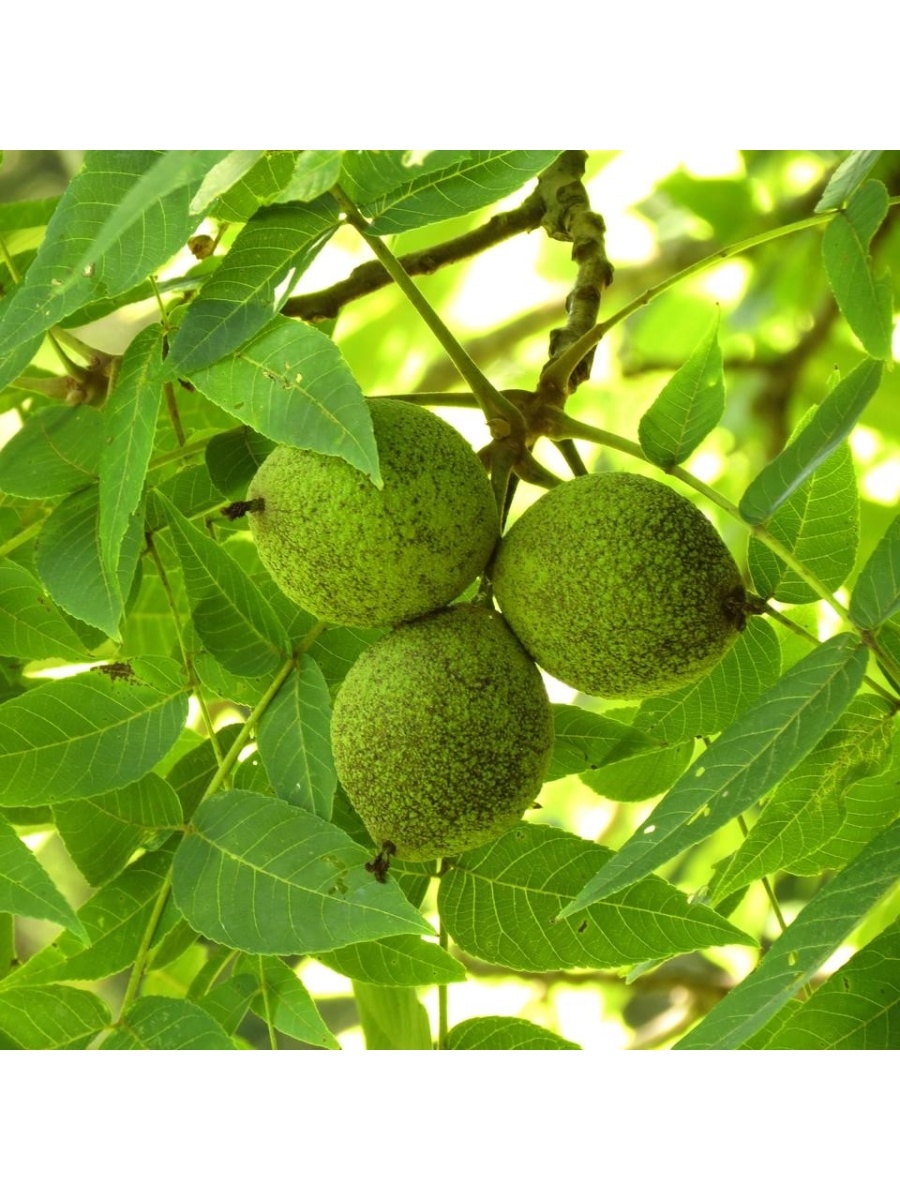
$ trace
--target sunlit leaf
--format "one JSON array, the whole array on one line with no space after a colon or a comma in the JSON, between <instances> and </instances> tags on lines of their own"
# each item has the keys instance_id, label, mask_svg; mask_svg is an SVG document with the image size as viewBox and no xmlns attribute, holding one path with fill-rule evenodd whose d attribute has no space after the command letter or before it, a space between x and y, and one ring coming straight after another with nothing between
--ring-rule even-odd
<instances>
[{"instance_id":1,"label":"sunlit leaf","mask_svg":"<svg viewBox=\"0 0 900 1200\"><path fill-rule=\"evenodd\" d=\"M115 1032L99 1047L104 1050L228 1050L237 1048L221 1027L207 1012L191 1001L157 996L147 996L138 1000L117 1023Z\"/></svg>"},{"instance_id":2,"label":"sunlit leaf","mask_svg":"<svg viewBox=\"0 0 900 1200\"><path fill-rule=\"evenodd\" d=\"M0 911L54 922L72 930L81 938L85 937L83 926L68 903L32 852L20 838L11 824L0 815Z\"/></svg>"},{"instance_id":3,"label":"sunlit leaf","mask_svg":"<svg viewBox=\"0 0 900 1200\"><path fill-rule=\"evenodd\" d=\"M762 620L751 620L745 630L720 663L706 676L696 683L664 697L648 699L642 703L634 720L634 729L669 742L677 742L690 737L709 736L727 727L777 679L781 669L781 654L778 638L770 623Z\"/></svg>"},{"instance_id":4,"label":"sunlit leaf","mask_svg":"<svg viewBox=\"0 0 900 1200\"><path fill-rule=\"evenodd\" d=\"M576 705L553 705L554 741L551 760L545 776L545 782L595 769L605 764L660 748L660 743L618 720L577 707Z\"/></svg>"},{"instance_id":5,"label":"sunlit leaf","mask_svg":"<svg viewBox=\"0 0 900 1200\"><path fill-rule=\"evenodd\" d=\"M888 213L889 197L884 184L876 180L869 180L851 196L846 207L835 214L825 231L823 239L823 255L825 268L832 290L843 315L865 349L873 358L890 360L892 332L892 291L889 272L875 276L869 249L872 238Z\"/></svg>"},{"instance_id":6,"label":"sunlit leaf","mask_svg":"<svg viewBox=\"0 0 900 1200\"><path fill-rule=\"evenodd\" d=\"M16 1048L26 1050L59 1050L84 1049L111 1019L108 1007L99 997L79 989L62 986L23 986L0 994L0 1037L8 1038Z\"/></svg>"},{"instance_id":7,"label":"sunlit leaf","mask_svg":"<svg viewBox=\"0 0 900 1200\"><path fill-rule=\"evenodd\" d=\"M882 377L882 364L870 359L859 365L831 391L818 408L809 423L775 460L766 466L746 490L740 502L741 516L752 525L762 524L796 490L848 435L865 407L877 390Z\"/></svg>"},{"instance_id":8,"label":"sunlit leaf","mask_svg":"<svg viewBox=\"0 0 900 1200\"><path fill-rule=\"evenodd\" d=\"M25 806L58 802L96 795L139 779L163 757L175 742L187 718L187 698L181 673L172 660L134 660L121 676L97 669L69 678L51 681L6 702L0 709L0 803Z\"/></svg>"},{"instance_id":9,"label":"sunlit leaf","mask_svg":"<svg viewBox=\"0 0 900 1200\"><path fill-rule=\"evenodd\" d=\"M288 966L277 958L266 957L261 961L268 1002L259 994L253 1001L253 1009L260 1018L265 1020L268 1013L275 1028L289 1037L306 1044L328 1049L339 1049L339 1044L325 1023L307 989ZM256 965L246 958L241 970L253 971Z\"/></svg>"},{"instance_id":10,"label":"sunlit leaf","mask_svg":"<svg viewBox=\"0 0 900 1200\"><path fill-rule=\"evenodd\" d=\"M190 205L190 212L198 217L220 196L231 188L250 171L265 152L241 150L231 152L214 164L205 176Z\"/></svg>"},{"instance_id":11,"label":"sunlit leaf","mask_svg":"<svg viewBox=\"0 0 900 1200\"><path fill-rule=\"evenodd\" d=\"M790 1016L764 1045L766 1049L900 1050L900 920L895 922L857 953Z\"/></svg>"},{"instance_id":12,"label":"sunlit leaf","mask_svg":"<svg viewBox=\"0 0 900 1200\"><path fill-rule=\"evenodd\" d=\"M282 203L293 201L309 202L322 195L337 183L340 174L343 151L329 150L305 150L300 152L291 178L279 199Z\"/></svg>"},{"instance_id":13,"label":"sunlit leaf","mask_svg":"<svg viewBox=\"0 0 900 1200\"><path fill-rule=\"evenodd\" d=\"M837 166L828 183L821 198L814 209L815 213L825 212L844 203L867 176L881 155L883 151L867 150L853 152Z\"/></svg>"},{"instance_id":14,"label":"sunlit leaf","mask_svg":"<svg viewBox=\"0 0 900 1200\"><path fill-rule=\"evenodd\" d=\"M238 236L221 265L203 285L175 335L166 362L166 375L171 378L188 374L221 360L259 333L276 314L276 287L286 280L289 272L302 272L338 226L340 213L334 201L327 197L311 205L279 205L263 209L253 216Z\"/></svg>"},{"instance_id":15,"label":"sunlit leaf","mask_svg":"<svg viewBox=\"0 0 900 1200\"><path fill-rule=\"evenodd\" d=\"M298 156L296 151L264 151L262 157L216 202L210 214L217 219L226 222L236 221L245 222L263 205L271 203L279 197L290 179Z\"/></svg>"},{"instance_id":16,"label":"sunlit leaf","mask_svg":"<svg viewBox=\"0 0 900 1200\"><path fill-rule=\"evenodd\" d=\"M456 1025L448 1032L447 1049L452 1050L581 1050L580 1046L523 1019L511 1017L479 1017L468 1019Z\"/></svg>"},{"instance_id":17,"label":"sunlit leaf","mask_svg":"<svg viewBox=\"0 0 900 1200\"><path fill-rule=\"evenodd\" d=\"M851 598L850 615L853 621L865 629L875 629L900 611L900 516L896 516L861 571Z\"/></svg>"},{"instance_id":18,"label":"sunlit leaf","mask_svg":"<svg viewBox=\"0 0 900 1200\"><path fill-rule=\"evenodd\" d=\"M639 437L642 449L649 460L665 468L684 462L717 424L724 410L725 386L721 350L718 343L719 315L717 311L715 320L682 367L676 372L641 419L639 426Z\"/></svg>"},{"instance_id":19,"label":"sunlit leaf","mask_svg":"<svg viewBox=\"0 0 900 1200\"><path fill-rule=\"evenodd\" d=\"M900 822L896 822L881 834L847 867L816 893L793 923L767 951L759 966L725 997L696 1028L677 1044L676 1049L728 1049L740 1046L775 1015L808 982L877 901L896 885L900 855Z\"/></svg>"},{"instance_id":20,"label":"sunlit leaf","mask_svg":"<svg viewBox=\"0 0 900 1200\"><path fill-rule=\"evenodd\" d=\"M466 977L465 967L435 943L408 934L373 941L362 942L316 956L327 967L356 981L395 986L428 986L463 981Z\"/></svg>"},{"instance_id":21,"label":"sunlit leaf","mask_svg":"<svg viewBox=\"0 0 900 1200\"><path fill-rule=\"evenodd\" d=\"M645 880L589 907L585 913L572 919L560 919L560 912L613 856L612 851L554 827L524 823L485 847L461 855L441 880L438 901L442 922L460 949L486 961L518 970L543 971L585 967L605 968L618 967L719 944L747 944L753 940L706 906L692 904L678 889L658 878Z\"/></svg>"},{"instance_id":22,"label":"sunlit leaf","mask_svg":"<svg viewBox=\"0 0 900 1200\"><path fill-rule=\"evenodd\" d=\"M257 338L226 361L190 372L190 379L202 393L226 411L274 441L344 458L380 484L371 418L360 389L334 343L320 331L280 316Z\"/></svg>"},{"instance_id":23,"label":"sunlit leaf","mask_svg":"<svg viewBox=\"0 0 900 1200\"><path fill-rule=\"evenodd\" d=\"M566 917L644 877L677 854L698 843L739 814L778 783L829 730L853 698L865 670L867 652L851 635L840 635L827 641L794 666L749 709L694 763L622 849L611 859L564 910Z\"/></svg>"},{"instance_id":24,"label":"sunlit leaf","mask_svg":"<svg viewBox=\"0 0 900 1200\"><path fill-rule=\"evenodd\" d=\"M414 988L386 987L375 984L355 982L353 991L368 1050L432 1050L431 1031L426 1011L418 999Z\"/></svg>"}]
</instances>

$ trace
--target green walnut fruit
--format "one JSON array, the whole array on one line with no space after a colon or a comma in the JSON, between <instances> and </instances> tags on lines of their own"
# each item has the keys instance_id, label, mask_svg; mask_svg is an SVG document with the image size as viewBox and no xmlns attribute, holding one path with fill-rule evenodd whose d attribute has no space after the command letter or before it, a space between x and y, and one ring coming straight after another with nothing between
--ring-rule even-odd
<instances>
[{"instance_id":1,"label":"green walnut fruit","mask_svg":"<svg viewBox=\"0 0 900 1200\"><path fill-rule=\"evenodd\" d=\"M421 861L460 853L489 841L517 824L540 790L553 743L553 717L540 673L496 610L465 604L436 612L394 630L362 653L345 678L334 704L332 738L337 775L377 847L391 855Z\"/></svg>"},{"instance_id":2,"label":"green walnut fruit","mask_svg":"<svg viewBox=\"0 0 900 1200\"><path fill-rule=\"evenodd\" d=\"M493 571L494 592L505 618L530 654L550 675L587 694L624 699L639 699L666 694L704 677L722 658L744 627L747 612L745 591L736 562L708 519L688 500L665 485L632 473L608 473L579 477L549 491L521 516L502 540Z\"/></svg>"},{"instance_id":3,"label":"green walnut fruit","mask_svg":"<svg viewBox=\"0 0 900 1200\"><path fill-rule=\"evenodd\" d=\"M365 627L397 624L449 604L481 573L499 536L499 522L491 487L482 465L468 443L456 430L427 410L402 401L383 399L369 402L384 485L380 490L359 470L340 458L288 446L278 446L260 467L249 488L250 522L261 561L284 593L320 619L337 624Z\"/></svg>"}]
</instances>

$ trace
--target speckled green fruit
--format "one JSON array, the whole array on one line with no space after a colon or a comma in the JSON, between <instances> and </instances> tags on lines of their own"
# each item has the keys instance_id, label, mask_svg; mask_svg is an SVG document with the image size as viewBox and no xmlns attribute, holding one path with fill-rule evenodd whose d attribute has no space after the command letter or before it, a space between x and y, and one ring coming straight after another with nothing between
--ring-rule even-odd
<instances>
[{"instance_id":1,"label":"speckled green fruit","mask_svg":"<svg viewBox=\"0 0 900 1200\"><path fill-rule=\"evenodd\" d=\"M342 459L288 446L277 447L263 463L251 483L247 499L263 501L262 510L250 512L250 523L261 561L282 590L305 610L330 623L362 627L397 624L441 607L458 597L483 569L500 533L496 508L488 478L472 448L456 430L431 412L406 402L385 399L369 401L384 487L379 490L365 475Z\"/></svg>"},{"instance_id":2,"label":"speckled green fruit","mask_svg":"<svg viewBox=\"0 0 900 1200\"><path fill-rule=\"evenodd\" d=\"M744 626L746 597L738 567L712 524L690 501L664 484L628 472L581 476L545 493L509 530L498 551L493 572L494 592L504 615L527 650L550 675L587 694L628 700L664 695L703 677L721 660Z\"/></svg>"},{"instance_id":3,"label":"speckled green fruit","mask_svg":"<svg viewBox=\"0 0 900 1200\"><path fill-rule=\"evenodd\" d=\"M332 741L337 774L378 849L390 842L398 858L418 861L453 855L488 842L516 824L540 791L553 743L553 717L540 674L498 612L479 606L461 604L399 627L366 650L347 674L333 708Z\"/></svg>"}]
</instances>

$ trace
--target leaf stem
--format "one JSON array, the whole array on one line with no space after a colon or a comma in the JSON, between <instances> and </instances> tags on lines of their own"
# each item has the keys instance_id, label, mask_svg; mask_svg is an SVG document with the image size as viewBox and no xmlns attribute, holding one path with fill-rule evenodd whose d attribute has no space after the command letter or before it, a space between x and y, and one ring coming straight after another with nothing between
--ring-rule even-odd
<instances>
[{"instance_id":1,"label":"leaf stem","mask_svg":"<svg viewBox=\"0 0 900 1200\"><path fill-rule=\"evenodd\" d=\"M257 955L257 970L262 996L269 1041L271 1050L278 1050L277 1040L272 1018L270 995L265 973L263 955Z\"/></svg>"},{"instance_id":2,"label":"leaf stem","mask_svg":"<svg viewBox=\"0 0 900 1200\"><path fill-rule=\"evenodd\" d=\"M171 889L174 866L173 861L163 880L155 903L143 935L128 982L116 1024L120 1023L135 998L139 988L153 938L155 934Z\"/></svg>"},{"instance_id":3,"label":"leaf stem","mask_svg":"<svg viewBox=\"0 0 900 1200\"><path fill-rule=\"evenodd\" d=\"M517 408L494 388L443 322L384 241L370 232L370 225L356 206L338 186L331 190L350 222L435 336L460 374L477 398L488 420L502 417L513 430L521 431L523 427L522 417Z\"/></svg>"},{"instance_id":4,"label":"leaf stem","mask_svg":"<svg viewBox=\"0 0 900 1200\"><path fill-rule=\"evenodd\" d=\"M192 691L197 700L208 736L211 742L216 761L220 767L223 760L223 754L217 737L213 721L194 668L193 657L186 645L181 627L181 618L167 572L154 540L152 532L148 531L146 535L146 543L163 587L172 618L181 655Z\"/></svg>"},{"instance_id":5,"label":"leaf stem","mask_svg":"<svg viewBox=\"0 0 900 1200\"><path fill-rule=\"evenodd\" d=\"M448 1037L448 986L445 982L438 985L438 1033L437 1050L446 1050ZM447 931L439 917L439 945L446 953L449 948L449 939ZM442 873L440 864L438 874Z\"/></svg>"}]
</instances>

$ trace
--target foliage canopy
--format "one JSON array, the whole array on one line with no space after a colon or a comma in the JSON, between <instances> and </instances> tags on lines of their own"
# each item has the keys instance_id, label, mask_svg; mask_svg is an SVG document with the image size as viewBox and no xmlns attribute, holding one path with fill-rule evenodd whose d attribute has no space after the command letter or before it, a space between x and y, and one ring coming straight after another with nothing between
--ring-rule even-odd
<instances>
[{"instance_id":1,"label":"foliage canopy","mask_svg":"<svg viewBox=\"0 0 900 1200\"><path fill-rule=\"evenodd\" d=\"M305 151L89 151L60 196L33 196L15 158L0 167L0 1040L2 1048L209 1049L351 1045L358 1026L369 1048L570 1049L599 1043L694 1048L900 1048L900 766L891 738L900 692L900 389L892 364L900 154L748 151L712 175L668 164L628 206L611 203L623 154L544 151ZM662 479L702 508L725 539L756 605L745 632L705 679L626 707L551 685L556 739L539 808L497 839L442 863L392 862L386 878L371 870L372 844L336 778L330 738L331 704L352 664L384 631L327 625L288 600L265 572L240 512L248 484L276 443L338 457L380 485L378 450L366 395L428 405L458 425L481 452L498 505L511 522L559 479L617 469ZM590 987L603 995L605 1030L567 1028L559 998ZM516 1012L491 1010L497 978L522 983Z\"/></svg>"}]
</instances>

